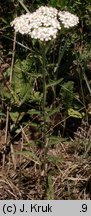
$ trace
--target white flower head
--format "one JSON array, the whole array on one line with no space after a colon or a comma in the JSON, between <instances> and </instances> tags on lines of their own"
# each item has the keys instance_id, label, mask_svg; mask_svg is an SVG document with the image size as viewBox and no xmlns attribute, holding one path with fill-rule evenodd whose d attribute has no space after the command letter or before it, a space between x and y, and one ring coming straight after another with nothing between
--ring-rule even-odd
<instances>
[{"instance_id":1,"label":"white flower head","mask_svg":"<svg viewBox=\"0 0 91 216\"><path fill-rule=\"evenodd\" d=\"M42 6L38 9L37 8L37 12L44 15L49 16L52 18L56 18L58 13L58 10L56 8L50 7L44 6L46 7Z\"/></svg>"},{"instance_id":2,"label":"white flower head","mask_svg":"<svg viewBox=\"0 0 91 216\"><path fill-rule=\"evenodd\" d=\"M61 21L65 28L68 28L76 26L79 22L79 20L77 16L69 12L65 11L60 11L58 14L60 22Z\"/></svg>"},{"instance_id":3,"label":"white flower head","mask_svg":"<svg viewBox=\"0 0 91 216\"><path fill-rule=\"evenodd\" d=\"M39 39L42 41L47 41L53 39L55 39L57 34L58 30L61 29L60 23L57 19L57 13L58 13L57 9L50 7L44 6L46 7L42 6L33 13L28 13L19 17L15 18L13 22L11 22L11 26L14 26L14 28L16 32L20 32L22 34L28 34L32 37L30 38Z\"/></svg>"},{"instance_id":4,"label":"white flower head","mask_svg":"<svg viewBox=\"0 0 91 216\"><path fill-rule=\"evenodd\" d=\"M65 28L67 28L71 27L75 25L77 25L78 21L79 21L77 16L74 15L69 13L69 12L60 11L60 12L55 8L44 6L46 7L42 6L34 12L32 13L27 13L16 18L11 22L11 26L14 26L15 31L20 33L23 34L27 34L31 36L31 38L38 39L42 41L48 41L52 39L55 39L57 35L59 29L60 31L62 24L63 24ZM58 19L59 17L59 21Z\"/></svg>"}]
</instances>

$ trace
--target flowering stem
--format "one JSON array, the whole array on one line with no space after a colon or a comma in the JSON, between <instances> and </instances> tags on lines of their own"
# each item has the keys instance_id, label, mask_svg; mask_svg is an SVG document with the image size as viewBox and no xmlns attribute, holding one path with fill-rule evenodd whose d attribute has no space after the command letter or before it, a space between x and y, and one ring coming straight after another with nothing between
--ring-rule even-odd
<instances>
[{"instance_id":1,"label":"flowering stem","mask_svg":"<svg viewBox=\"0 0 91 216\"><path fill-rule=\"evenodd\" d=\"M42 47L42 67L43 81L43 102L42 106L43 116L43 135L44 145L46 148L46 109L45 111L46 105L46 56L45 49L45 45L43 42Z\"/></svg>"}]
</instances>

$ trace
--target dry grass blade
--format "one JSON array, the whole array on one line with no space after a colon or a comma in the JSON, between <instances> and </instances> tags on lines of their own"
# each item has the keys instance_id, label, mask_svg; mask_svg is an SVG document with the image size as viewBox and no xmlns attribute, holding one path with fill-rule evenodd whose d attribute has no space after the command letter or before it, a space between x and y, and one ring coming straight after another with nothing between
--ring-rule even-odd
<instances>
[{"instance_id":1,"label":"dry grass blade","mask_svg":"<svg viewBox=\"0 0 91 216\"><path fill-rule=\"evenodd\" d=\"M24 1L19 0L18 1L27 13L31 13L30 12L27 8L23 2Z\"/></svg>"},{"instance_id":2,"label":"dry grass blade","mask_svg":"<svg viewBox=\"0 0 91 216\"><path fill-rule=\"evenodd\" d=\"M12 144L10 145L11 149L11 153L12 161L14 166L14 170L16 170L16 161L14 151L13 145Z\"/></svg>"}]
</instances>

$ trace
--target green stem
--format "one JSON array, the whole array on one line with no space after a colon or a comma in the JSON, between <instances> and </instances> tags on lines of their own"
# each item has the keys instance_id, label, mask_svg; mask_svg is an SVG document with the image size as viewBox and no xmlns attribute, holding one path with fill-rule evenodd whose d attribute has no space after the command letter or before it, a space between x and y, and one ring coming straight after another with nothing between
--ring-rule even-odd
<instances>
[{"instance_id":1,"label":"green stem","mask_svg":"<svg viewBox=\"0 0 91 216\"><path fill-rule=\"evenodd\" d=\"M46 146L46 109L45 111L46 105L46 57L45 48L45 44L42 44L42 62L43 60L42 67L43 81L43 105L42 103L43 109L42 107L43 111L43 134L44 146Z\"/></svg>"}]
</instances>

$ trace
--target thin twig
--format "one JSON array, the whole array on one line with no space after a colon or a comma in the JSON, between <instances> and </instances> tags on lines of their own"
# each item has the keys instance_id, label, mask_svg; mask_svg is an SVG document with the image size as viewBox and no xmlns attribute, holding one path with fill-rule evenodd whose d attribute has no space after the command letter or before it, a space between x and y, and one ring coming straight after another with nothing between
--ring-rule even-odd
<instances>
[{"instance_id":1,"label":"thin twig","mask_svg":"<svg viewBox=\"0 0 91 216\"><path fill-rule=\"evenodd\" d=\"M22 161L22 154L20 154L20 158L19 163L20 163L19 170L19 180L21 186L22 171L21 167ZM20 150L22 153L23 147L23 132L22 135L22 139L20 143ZM22 125L21 127L21 133L22 131Z\"/></svg>"},{"instance_id":2,"label":"thin twig","mask_svg":"<svg viewBox=\"0 0 91 216\"><path fill-rule=\"evenodd\" d=\"M10 80L10 85L11 87L12 80L13 70L14 64L15 54L16 40L16 32L14 32L14 36L13 45L13 49L12 56L11 67Z\"/></svg>"},{"instance_id":3,"label":"thin twig","mask_svg":"<svg viewBox=\"0 0 91 216\"><path fill-rule=\"evenodd\" d=\"M7 106L7 111L6 118L6 122L5 135L5 144L3 158L2 165L2 169L4 172L5 159L5 151L7 143L8 137L8 133L9 119L9 106Z\"/></svg>"},{"instance_id":4,"label":"thin twig","mask_svg":"<svg viewBox=\"0 0 91 216\"><path fill-rule=\"evenodd\" d=\"M7 145L8 137L9 122L9 115L10 105L8 104L7 108L6 121L5 137L5 146L4 150L5 151ZM15 51L16 37L16 31L14 34L13 50L12 55L11 67L10 80L10 88L11 86L12 79L13 69L14 63ZM3 162L2 166L2 170L4 170L5 160L5 152L4 151L3 157L3 160L2 164ZM7 83L6 85L8 86Z\"/></svg>"}]
</instances>

